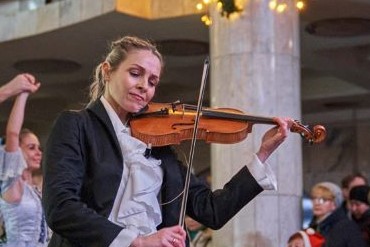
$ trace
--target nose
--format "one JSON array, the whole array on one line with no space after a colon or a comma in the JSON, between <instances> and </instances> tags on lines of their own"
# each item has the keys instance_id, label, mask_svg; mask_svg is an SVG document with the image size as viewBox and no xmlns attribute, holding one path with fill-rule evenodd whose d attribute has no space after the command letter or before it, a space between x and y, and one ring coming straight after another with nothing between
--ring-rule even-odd
<instances>
[{"instance_id":1,"label":"nose","mask_svg":"<svg viewBox=\"0 0 370 247\"><path fill-rule=\"evenodd\" d=\"M146 91L148 88L148 81L144 78L143 78L139 80L137 84L137 88L143 91Z\"/></svg>"}]
</instances>

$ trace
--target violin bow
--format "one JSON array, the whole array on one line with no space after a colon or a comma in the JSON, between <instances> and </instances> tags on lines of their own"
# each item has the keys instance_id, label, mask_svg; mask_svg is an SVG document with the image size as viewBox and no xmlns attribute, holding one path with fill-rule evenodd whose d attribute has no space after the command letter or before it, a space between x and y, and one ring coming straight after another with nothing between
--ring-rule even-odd
<instances>
[{"instance_id":1,"label":"violin bow","mask_svg":"<svg viewBox=\"0 0 370 247\"><path fill-rule=\"evenodd\" d=\"M190 181L191 173L193 165L193 161L195 149L196 139L199 121L200 119L200 115L202 108L206 82L208 74L209 68L209 58L207 57L204 62L203 71L200 90L197 107L195 120L191 144L190 148L189 159L189 163L187 169L186 177L185 182L183 194L181 208L180 212L179 225L183 227L184 229L184 224L186 212L186 207L188 196Z\"/></svg>"}]
</instances>

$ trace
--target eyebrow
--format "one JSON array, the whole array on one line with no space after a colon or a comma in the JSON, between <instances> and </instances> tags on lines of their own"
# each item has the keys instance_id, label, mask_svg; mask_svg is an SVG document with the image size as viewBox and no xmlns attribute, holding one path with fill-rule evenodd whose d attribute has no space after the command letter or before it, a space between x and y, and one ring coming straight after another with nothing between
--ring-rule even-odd
<instances>
[{"instance_id":1,"label":"eyebrow","mask_svg":"<svg viewBox=\"0 0 370 247\"><path fill-rule=\"evenodd\" d=\"M34 143L30 143L26 144L26 146L42 146L40 144Z\"/></svg>"},{"instance_id":2,"label":"eyebrow","mask_svg":"<svg viewBox=\"0 0 370 247\"><path fill-rule=\"evenodd\" d=\"M147 71L149 70L145 69L145 67L141 66L141 65L136 63L132 63L132 66L136 66L143 71ZM159 80L160 76L161 75L157 75L152 73L152 77L153 76Z\"/></svg>"}]
</instances>

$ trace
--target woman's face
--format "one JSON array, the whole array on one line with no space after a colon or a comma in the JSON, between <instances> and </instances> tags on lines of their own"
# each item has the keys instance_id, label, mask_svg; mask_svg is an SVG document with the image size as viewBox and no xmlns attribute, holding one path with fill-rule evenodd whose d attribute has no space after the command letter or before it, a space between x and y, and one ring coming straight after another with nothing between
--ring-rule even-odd
<instances>
[{"instance_id":1,"label":"woman's face","mask_svg":"<svg viewBox=\"0 0 370 247\"><path fill-rule=\"evenodd\" d=\"M37 137L37 136L32 133L29 133L24 135L21 141L20 146L26 161L28 169L35 170L39 168L40 168L41 161L42 157L42 152L40 147L40 143Z\"/></svg>"},{"instance_id":2,"label":"woman's face","mask_svg":"<svg viewBox=\"0 0 370 247\"><path fill-rule=\"evenodd\" d=\"M326 215L332 212L336 209L336 206L334 200L331 198L326 197L326 196L319 192L314 192L311 197L312 202L313 206L313 215L320 219Z\"/></svg>"},{"instance_id":3,"label":"woman's face","mask_svg":"<svg viewBox=\"0 0 370 247\"><path fill-rule=\"evenodd\" d=\"M106 88L104 94L104 96L114 109L122 120L126 120L127 113L136 113L150 102L154 95L157 84L158 86L161 70L161 62L151 51L143 50L133 50L128 53L126 60L123 61L115 71L112 71L108 63L104 63L102 68L103 70L103 75L106 82Z\"/></svg>"}]
</instances>

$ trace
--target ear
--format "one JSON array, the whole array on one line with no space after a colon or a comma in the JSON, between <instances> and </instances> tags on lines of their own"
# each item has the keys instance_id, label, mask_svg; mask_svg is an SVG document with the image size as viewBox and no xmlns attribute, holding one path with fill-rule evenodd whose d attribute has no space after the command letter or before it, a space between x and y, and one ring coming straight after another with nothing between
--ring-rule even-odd
<instances>
[{"instance_id":1,"label":"ear","mask_svg":"<svg viewBox=\"0 0 370 247\"><path fill-rule=\"evenodd\" d=\"M103 62L101 66L102 74L104 81L109 81L110 74L111 68L108 62L104 61L106 62Z\"/></svg>"}]
</instances>

